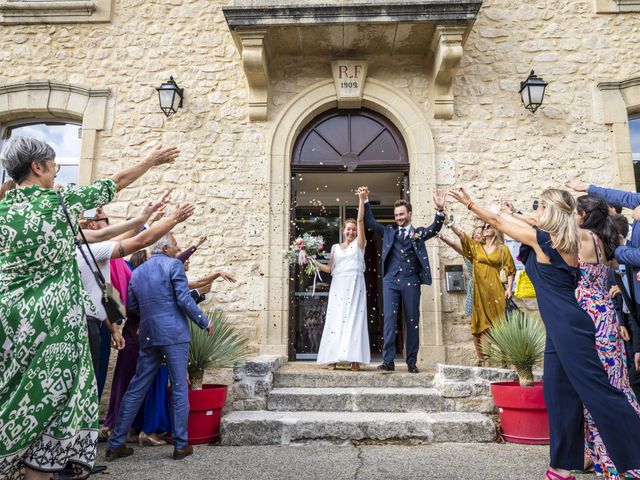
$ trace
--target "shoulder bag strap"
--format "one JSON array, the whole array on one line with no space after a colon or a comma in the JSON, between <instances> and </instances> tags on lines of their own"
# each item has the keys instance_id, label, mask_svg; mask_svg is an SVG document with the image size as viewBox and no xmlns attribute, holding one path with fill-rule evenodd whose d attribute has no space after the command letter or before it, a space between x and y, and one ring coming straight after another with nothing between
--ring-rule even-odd
<instances>
[{"instance_id":1,"label":"shoulder bag strap","mask_svg":"<svg viewBox=\"0 0 640 480\"><path fill-rule=\"evenodd\" d=\"M106 282L103 275L83 233L81 228L78 228L82 241L90 255L95 266L95 270L89 261L85 252L81 246L76 244L95 279L100 289L104 292ZM61 193L57 192L60 204L65 214L66 220L75 238L77 235L75 231L68 211Z\"/></svg>"}]
</instances>

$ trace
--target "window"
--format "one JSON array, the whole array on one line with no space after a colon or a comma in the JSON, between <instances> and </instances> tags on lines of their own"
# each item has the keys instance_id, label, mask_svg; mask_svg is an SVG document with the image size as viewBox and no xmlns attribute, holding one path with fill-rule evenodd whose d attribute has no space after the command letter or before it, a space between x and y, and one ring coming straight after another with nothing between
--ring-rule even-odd
<instances>
[{"instance_id":1,"label":"window","mask_svg":"<svg viewBox=\"0 0 640 480\"><path fill-rule=\"evenodd\" d=\"M631 141L631 147L634 171L636 190L640 192L640 115L635 118L630 118L629 122L629 126Z\"/></svg>"},{"instance_id":2,"label":"window","mask_svg":"<svg viewBox=\"0 0 640 480\"><path fill-rule=\"evenodd\" d=\"M71 183L78 183L79 162L81 147L81 128L78 124L57 122L56 123L48 122L44 123L21 124L7 127L4 133L4 138L9 138L14 136L31 137L47 142L53 148L56 153L56 163L61 166L56 178L56 183L63 185ZM2 182L6 180L4 171L2 171Z\"/></svg>"}]
</instances>

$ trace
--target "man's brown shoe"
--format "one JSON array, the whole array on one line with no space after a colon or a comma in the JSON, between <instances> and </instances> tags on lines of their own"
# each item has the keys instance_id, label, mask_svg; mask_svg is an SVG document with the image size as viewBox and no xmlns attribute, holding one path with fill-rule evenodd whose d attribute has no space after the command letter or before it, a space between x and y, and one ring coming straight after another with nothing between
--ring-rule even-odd
<instances>
[{"instance_id":1,"label":"man's brown shoe","mask_svg":"<svg viewBox=\"0 0 640 480\"><path fill-rule=\"evenodd\" d=\"M105 455L106 460L114 460L118 458L131 456L134 452L134 449L127 447L124 445L114 449L108 448Z\"/></svg>"},{"instance_id":2,"label":"man's brown shoe","mask_svg":"<svg viewBox=\"0 0 640 480\"><path fill-rule=\"evenodd\" d=\"M179 460L184 459L184 458L193 454L193 448L191 445L187 445L185 448L181 449L174 449L173 455L173 459L175 460Z\"/></svg>"}]
</instances>

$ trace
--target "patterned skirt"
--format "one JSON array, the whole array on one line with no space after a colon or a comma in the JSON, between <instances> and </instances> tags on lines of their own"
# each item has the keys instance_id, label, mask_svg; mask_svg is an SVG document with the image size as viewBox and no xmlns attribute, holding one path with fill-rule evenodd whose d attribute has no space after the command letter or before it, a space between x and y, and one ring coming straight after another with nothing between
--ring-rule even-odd
<instances>
[{"instance_id":1,"label":"patterned skirt","mask_svg":"<svg viewBox=\"0 0 640 480\"><path fill-rule=\"evenodd\" d=\"M56 276L47 276L38 283L37 288L12 285L0 301L0 421L0 478L12 480L22 478L25 466L37 471L53 472L62 470L69 461L77 469L90 470L94 463L96 454L98 413L97 390L87 339L86 320L81 302L80 280L75 270L70 268Z\"/></svg>"},{"instance_id":2,"label":"patterned skirt","mask_svg":"<svg viewBox=\"0 0 640 480\"><path fill-rule=\"evenodd\" d=\"M599 357L612 385L625 393L630 403L640 416L640 406L630 386L629 381L624 344L620 332L620 325L608 295L596 295L597 290L585 291L579 287L578 292L578 301L580 305L593 319L596 329L596 345ZM595 423L585 407L585 449L592 461L596 474L604 478L617 480L623 478L640 478L640 470L633 470L625 472L618 472L608 453L605 445Z\"/></svg>"}]
</instances>

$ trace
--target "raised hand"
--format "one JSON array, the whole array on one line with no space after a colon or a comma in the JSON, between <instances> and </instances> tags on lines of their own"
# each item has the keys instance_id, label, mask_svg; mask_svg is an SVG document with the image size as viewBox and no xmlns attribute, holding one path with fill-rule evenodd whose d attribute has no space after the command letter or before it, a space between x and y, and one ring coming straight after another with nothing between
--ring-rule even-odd
<instances>
[{"instance_id":1,"label":"raised hand","mask_svg":"<svg viewBox=\"0 0 640 480\"><path fill-rule=\"evenodd\" d=\"M356 194L361 200L366 201L368 198L369 190L368 192L368 187L362 186L356 190Z\"/></svg>"},{"instance_id":2,"label":"raised hand","mask_svg":"<svg viewBox=\"0 0 640 480\"><path fill-rule=\"evenodd\" d=\"M205 235L203 236L201 236L196 243L196 248L200 247L200 246L206 242L208 237Z\"/></svg>"},{"instance_id":3,"label":"raised hand","mask_svg":"<svg viewBox=\"0 0 640 480\"><path fill-rule=\"evenodd\" d=\"M588 188L588 184L587 184L576 179L568 179L565 183L566 187L577 192L587 192Z\"/></svg>"},{"instance_id":4,"label":"raised hand","mask_svg":"<svg viewBox=\"0 0 640 480\"><path fill-rule=\"evenodd\" d=\"M218 273L220 278L221 278L231 283L236 283L237 281L234 276L231 275L223 271L219 271Z\"/></svg>"},{"instance_id":5,"label":"raised hand","mask_svg":"<svg viewBox=\"0 0 640 480\"><path fill-rule=\"evenodd\" d=\"M212 287L212 283L209 283L204 286L197 289L200 294L205 294L210 292Z\"/></svg>"},{"instance_id":6,"label":"raised hand","mask_svg":"<svg viewBox=\"0 0 640 480\"><path fill-rule=\"evenodd\" d=\"M460 188L456 189L449 190L448 194L456 200L461 203L465 205L467 205L471 202L471 198L470 197L464 189L463 187L458 187Z\"/></svg>"},{"instance_id":7,"label":"raised hand","mask_svg":"<svg viewBox=\"0 0 640 480\"><path fill-rule=\"evenodd\" d=\"M156 212L161 209L167 204L168 198L171 193L172 189L168 189L163 195L159 201L153 202L153 201L148 203L143 210L141 215L146 217L148 219Z\"/></svg>"},{"instance_id":8,"label":"raised hand","mask_svg":"<svg viewBox=\"0 0 640 480\"><path fill-rule=\"evenodd\" d=\"M169 163L173 163L177 158L180 152L177 147L162 148L160 144L146 157L145 161L150 163L156 166Z\"/></svg>"},{"instance_id":9,"label":"raised hand","mask_svg":"<svg viewBox=\"0 0 640 480\"><path fill-rule=\"evenodd\" d=\"M444 211L446 200L446 195L444 190L442 189L437 189L435 194L433 198L433 200L437 210L441 212Z\"/></svg>"},{"instance_id":10,"label":"raised hand","mask_svg":"<svg viewBox=\"0 0 640 480\"><path fill-rule=\"evenodd\" d=\"M178 205L177 209L169 216L178 223L183 222L191 216L192 216L195 210L195 206L189 203L185 204Z\"/></svg>"},{"instance_id":11,"label":"raised hand","mask_svg":"<svg viewBox=\"0 0 640 480\"><path fill-rule=\"evenodd\" d=\"M165 215L167 205L165 204L155 211L148 221L147 220L148 225L150 225L159 220Z\"/></svg>"}]
</instances>

